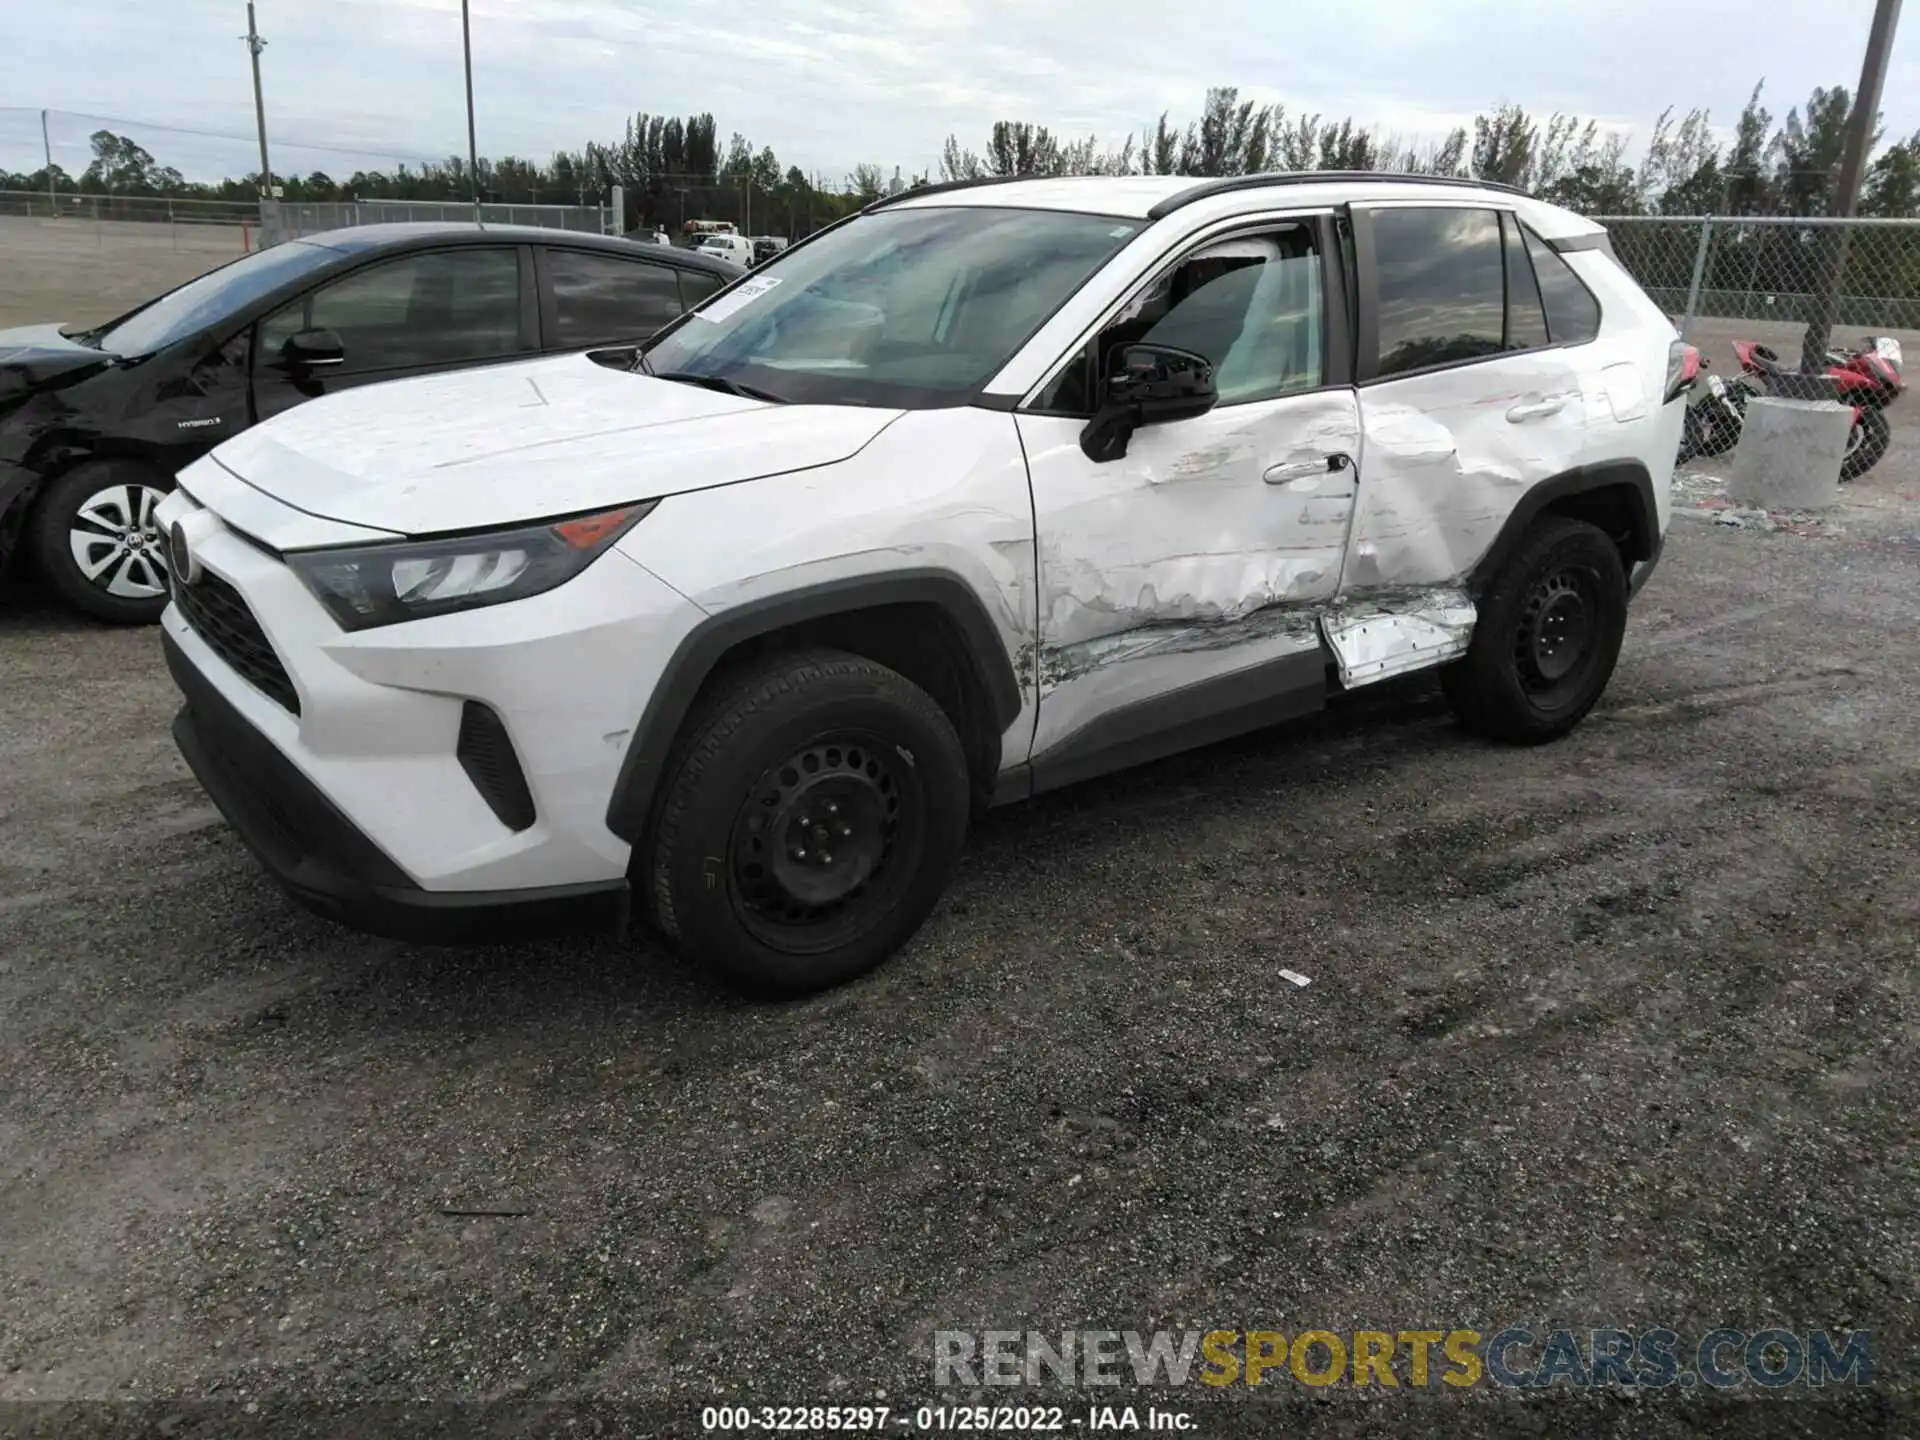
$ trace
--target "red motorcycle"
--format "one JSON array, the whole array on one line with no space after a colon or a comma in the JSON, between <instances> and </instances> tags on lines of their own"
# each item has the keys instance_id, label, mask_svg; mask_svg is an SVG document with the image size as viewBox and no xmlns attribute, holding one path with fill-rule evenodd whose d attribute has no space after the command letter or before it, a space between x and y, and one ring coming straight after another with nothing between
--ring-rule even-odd
<instances>
[{"instance_id":1,"label":"red motorcycle","mask_svg":"<svg viewBox=\"0 0 1920 1440\"><path fill-rule=\"evenodd\" d=\"M1733 342L1742 370L1773 394L1788 398L1835 398L1852 408L1854 418L1839 478L1847 482L1869 471L1886 453L1892 435L1883 408L1904 390L1900 341L1887 337L1866 337L1858 349L1832 348L1827 351L1825 370L1811 375L1784 367L1774 349L1750 340Z\"/></svg>"}]
</instances>

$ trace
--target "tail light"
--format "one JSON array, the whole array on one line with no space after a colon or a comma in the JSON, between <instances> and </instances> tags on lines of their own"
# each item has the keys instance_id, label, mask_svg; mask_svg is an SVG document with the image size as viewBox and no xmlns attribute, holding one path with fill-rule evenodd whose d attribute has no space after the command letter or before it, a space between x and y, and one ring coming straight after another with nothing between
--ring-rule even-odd
<instances>
[{"instance_id":1,"label":"tail light","mask_svg":"<svg viewBox=\"0 0 1920 1440\"><path fill-rule=\"evenodd\" d=\"M1663 403L1669 403L1685 394L1691 387L1699 373L1701 362L1700 352L1697 348L1680 340L1676 340L1670 345Z\"/></svg>"}]
</instances>

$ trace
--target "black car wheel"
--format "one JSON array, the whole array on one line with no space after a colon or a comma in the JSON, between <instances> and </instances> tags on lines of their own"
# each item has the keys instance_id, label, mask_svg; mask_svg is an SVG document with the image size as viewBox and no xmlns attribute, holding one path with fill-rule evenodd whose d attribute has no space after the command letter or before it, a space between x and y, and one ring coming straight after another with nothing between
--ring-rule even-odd
<instances>
[{"instance_id":1,"label":"black car wheel","mask_svg":"<svg viewBox=\"0 0 1920 1440\"><path fill-rule=\"evenodd\" d=\"M656 922L684 951L758 993L798 995L832 987L879 964L914 933L942 893L964 838L970 798L965 755L950 719L928 695L901 675L865 658L830 650L778 656L735 677L692 719L669 767L660 813L644 855Z\"/></svg>"},{"instance_id":2,"label":"black car wheel","mask_svg":"<svg viewBox=\"0 0 1920 1440\"><path fill-rule=\"evenodd\" d=\"M1549 517L1535 527L1500 571L1481 600L1468 655L1442 672L1443 687L1463 723L1498 740L1531 745L1554 739L1572 730L1596 703L1612 674L1626 626L1628 594L1621 558L1612 541L1594 525L1563 517Z\"/></svg>"},{"instance_id":3,"label":"black car wheel","mask_svg":"<svg viewBox=\"0 0 1920 1440\"><path fill-rule=\"evenodd\" d=\"M1850 430L1839 478L1843 481L1852 481L1873 468L1888 450L1891 438L1890 426L1883 411L1867 406Z\"/></svg>"},{"instance_id":4,"label":"black car wheel","mask_svg":"<svg viewBox=\"0 0 1920 1440\"><path fill-rule=\"evenodd\" d=\"M115 623L139 624L156 622L168 601L168 581L165 541L153 514L171 488L159 474L135 463L118 460L85 463L51 481L36 503L31 524L31 543L37 563L53 592L70 605L93 618Z\"/></svg>"}]
</instances>

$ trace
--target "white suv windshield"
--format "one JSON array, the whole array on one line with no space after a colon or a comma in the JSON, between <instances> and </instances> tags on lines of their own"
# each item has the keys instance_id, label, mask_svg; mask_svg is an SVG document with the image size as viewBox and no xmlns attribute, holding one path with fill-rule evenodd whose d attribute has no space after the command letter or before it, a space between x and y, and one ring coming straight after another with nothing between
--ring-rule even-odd
<instances>
[{"instance_id":1,"label":"white suv windshield","mask_svg":"<svg viewBox=\"0 0 1920 1440\"><path fill-rule=\"evenodd\" d=\"M651 345L647 365L656 374L723 380L791 401L929 408L967 403L1054 311L1142 227L1140 222L1083 213L961 206L881 210L781 254Z\"/></svg>"}]
</instances>

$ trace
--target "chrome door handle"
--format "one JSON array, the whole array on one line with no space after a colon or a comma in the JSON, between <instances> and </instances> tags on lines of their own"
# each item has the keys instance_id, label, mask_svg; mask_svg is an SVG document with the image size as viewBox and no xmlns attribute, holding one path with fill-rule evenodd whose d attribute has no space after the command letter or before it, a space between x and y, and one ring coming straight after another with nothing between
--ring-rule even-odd
<instances>
[{"instance_id":1,"label":"chrome door handle","mask_svg":"<svg viewBox=\"0 0 1920 1440\"><path fill-rule=\"evenodd\" d=\"M1517 423L1536 418L1543 418L1554 414L1565 407L1568 396L1556 395L1533 401L1523 402L1515 405L1506 412L1506 420Z\"/></svg>"},{"instance_id":2,"label":"chrome door handle","mask_svg":"<svg viewBox=\"0 0 1920 1440\"><path fill-rule=\"evenodd\" d=\"M1343 453L1336 452L1314 460L1277 465L1264 472L1263 478L1266 483L1272 485L1286 484L1296 480L1309 479L1347 469L1352 464L1351 457Z\"/></svg>"}]
</instances>

